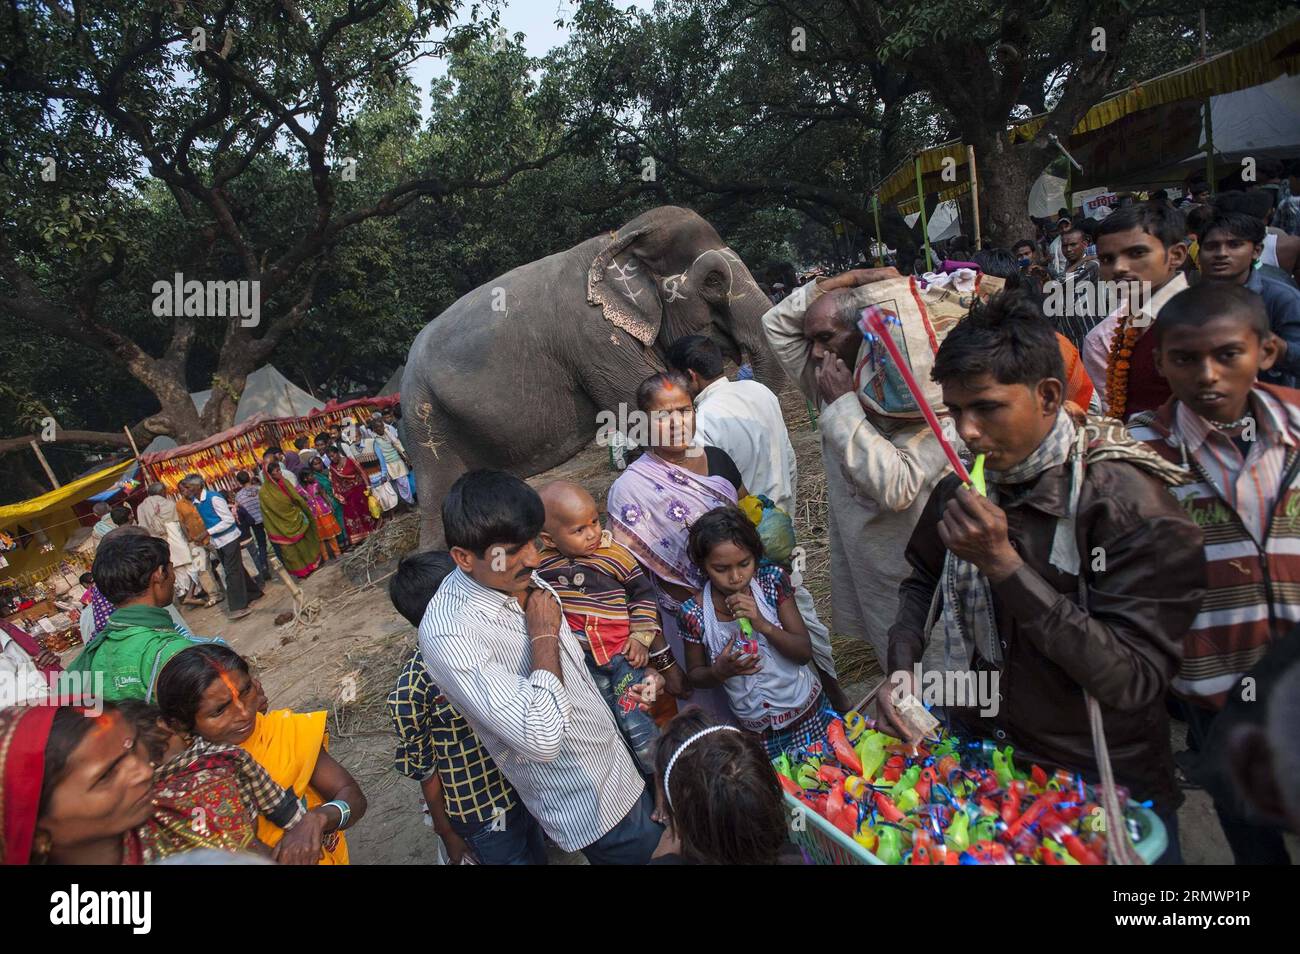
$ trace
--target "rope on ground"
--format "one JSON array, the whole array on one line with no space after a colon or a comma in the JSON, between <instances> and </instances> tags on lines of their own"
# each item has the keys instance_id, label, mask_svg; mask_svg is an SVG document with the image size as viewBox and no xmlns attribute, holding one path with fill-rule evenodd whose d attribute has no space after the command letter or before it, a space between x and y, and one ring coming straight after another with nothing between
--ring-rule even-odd
<instances>
[{"instance_id":1,"label":"rope on ground","mask_svg":"<svg viewBox=\"0 0 1300 954\"><path fill-rule=\"evenodd\" d=\"M396 571L390 570L376 577L381 568L411 551L418 545L419 529L418 516L411 512L390 519L384 523L362 543L340 558L340 571L354 586L332 597L307 600L300 587L294 586L294 617L290 632L320 628L327 610L336 613L357 601L370 589L387 580Z\"/></svg>"}]
</instances>

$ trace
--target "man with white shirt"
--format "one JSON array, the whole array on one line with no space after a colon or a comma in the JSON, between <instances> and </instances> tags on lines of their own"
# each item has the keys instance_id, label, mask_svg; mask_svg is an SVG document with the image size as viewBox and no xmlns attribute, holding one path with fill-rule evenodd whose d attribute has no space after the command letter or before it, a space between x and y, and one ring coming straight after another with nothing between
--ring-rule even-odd
<instances>
[{"instance_id":1,"label":"man with white shirt","mask_svg":"<svg viewBox=\"0 0 1300 954\"><path fill-rule=\"evenodd\" d=\"M240 532L237 519L224 496L207 488L202 477L192 473L182 479L179 486L181 494L192 503L202 519L209 535L211 546L217 550L223 567L227 597L226 607L228 619L236 620L250 615L249 603L263 596L262 588L247 572L243 563L240 542Z\"/></svg>"},{"instance_id":2,"label":"man with white shirt","mask_svg":"<svg viewBox=\"0 0 1300 954\"><path fill-rule=\"evenodd\" d=\"M724 374L724 360L720 347L706 336L694 335L676 340L665 355L669 366L686 376L695 405L695 435L703 444L720 448L732 458L743 479L743 486L752 494L766 496L793 519L797 481L796 457L777 397L768 387L754 380L729 381ZM818 619L812 594L802 584L797 567L792 575L797 606L811 637L815 662L830 701L841 712L850 706L837 681L828 628Z\"/></svg>"},{"instance_id":3,"label":"man with white shirt","mask_svg":"<svg viewBox=\"0 0 1300 954\"><path fill-rule=\"evenodd\" d=\"M420 652L435 683L464 716L529 810L514 823L525 826L538 824L563 851L581 851L592 864L646 864L658 844L663 828L652 819L654 800L585 664L582 647L568 626L554 592L534 571L540 562L536 541L543 524L544 508L539 495L521 480L502 471L478 470L459 477L441 504L445 538L457 569L447 576L426 609L419 631Z\"/></svg>"},{"instance_id":4,"label":"man with white shirt","mask_svg":"<svg viewBox=\"0 0 1300 954\"><path fill-rule=\"evenodd\" d=\"M44 670L59 672L58 656L40 647L37 641L20 628L0 620L0 707L12 705L33 705L42 703L48 698L50 690L49 680Z\"/></svg>"},{"instance_id":5,"label":"man with white shirt","mask_svg":"<svg viewBox=\"0 0 1300 954\"><path fill-rule=\"evenodd\" d=\"M855 381L854 371L864 367L873 350L856 323L863 304L853 289L880 281L891 282L878 300L912 294L911 285L892 268L857 270L803 285L763 316L764 331L775 355L807 400L819 402L822 462L826 477L831 568L831 609L836 631L868 642L882 667L886 664L889 629L897 612L899 588L909 569L902 555L933 488L950 468L941 445L905 390L876 389L874 371ZM913 373L935 413L945 413L940 390L929 378L934 350L917 311L900 328Z\"/></svg>"}]
</instances>

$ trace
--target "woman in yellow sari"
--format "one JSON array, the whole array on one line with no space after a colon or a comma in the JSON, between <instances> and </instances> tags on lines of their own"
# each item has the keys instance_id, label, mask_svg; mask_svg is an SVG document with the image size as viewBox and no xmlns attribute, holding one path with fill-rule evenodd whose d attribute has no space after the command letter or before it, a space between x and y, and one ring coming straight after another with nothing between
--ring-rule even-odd
<instances>
[{"instance_id":1,"label":"woman in yellow sari","mask_svg":"<svg viewBox=\"0 0 1300 954\"><path fill-rule=\"evenodd\" d=\"M258 820L258 839L272 849L273 857L284 863L349 864L348 851L343 831L362 817L368 807L363 793L352 775L328 754L327 712L298 713L285 709L263 713L258 711L259 688L244 660L227 646L204 643L176 654L164 669L158 680L158 700L163 716L176 731L189 736L197 735L212 743L240 746L250 753L278 785L291 790L301 799L308 816L287 832L260 816Z\"/></svg>"}]
</instances>

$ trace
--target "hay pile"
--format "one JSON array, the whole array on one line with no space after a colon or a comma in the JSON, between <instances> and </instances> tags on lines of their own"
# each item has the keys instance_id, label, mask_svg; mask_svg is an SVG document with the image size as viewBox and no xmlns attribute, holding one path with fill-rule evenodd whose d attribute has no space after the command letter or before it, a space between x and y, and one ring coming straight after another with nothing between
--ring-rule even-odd
<instances>
[{"instance_id":1,"label":"hay pile","mask_svg":"<svg viewBox=\"0 0 1300 954\"><path fill-rule=\"evenodd\" d=\"M419 519L417 513L409 512L386 518L379 528L363 542L342 557L340 570L357 587L369 584L391 571L393 563L417 547L419 536Z\"/></svg>"},{"instance_id":2,"label":"hay pile","mask_svg":"<svg viewBox=\"0 0 1300 954\"><path fill-rule=\"evenodd\" d=\"M330 738L336 749L336 757L343 752L358 753L352 760L353 774L372 801L405 779L392 768L392 745L395 739L387 706L387 697L394 687L398 672L406 663L410 650L404 645L373 648L365 652L346 651L337 656L327 655L312 672L311 679L315 692L299 707L305 711L327 711ZM312 651L320 652L319 643Z\"/></svg>"}]
</instances>

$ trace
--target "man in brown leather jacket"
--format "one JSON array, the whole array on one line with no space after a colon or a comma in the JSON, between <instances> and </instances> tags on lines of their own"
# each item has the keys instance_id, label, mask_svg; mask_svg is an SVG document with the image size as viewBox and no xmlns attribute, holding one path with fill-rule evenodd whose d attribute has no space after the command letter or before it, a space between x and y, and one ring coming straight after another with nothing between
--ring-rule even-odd
<instances>
[{"instance_id":1,"label":"man in brown leather jacket","mask_svg":"<svg viewBox=\"0 0 1300 954\"><path fill-rule=\"evenodd\" d=\"M1206 581L1201 533L1166 488L1184 480L1182 473L1127 436L1120 423L1094 417L1081 426L1062 411L1063 368L1052 328L1032 299L1003 292L957 325L939 348L932 375L970 453L985 455L988 498L964 487L954 474L943 479L932 492L905 553L912 570L900 589L900 609L889 635L889 661L895 693L880 706L885 719L896 721L895 701L916 688L914 666L923 656L932 601L939 589L940 624L934 630L997 694L979 711L952 708L958 731L1009 743L1032 759L1098 776L1084 693L1099 702L1116 781L1140 800L1151 799L1168 832L1170 848L1163 861L1179 862L1176 809L1181 799L1175 779L1164 698L1181 656L1182 637L1198 611ZM1087 581L1086 605L1080 606L1079 574Z\"/></svg>"}]
</instances>

